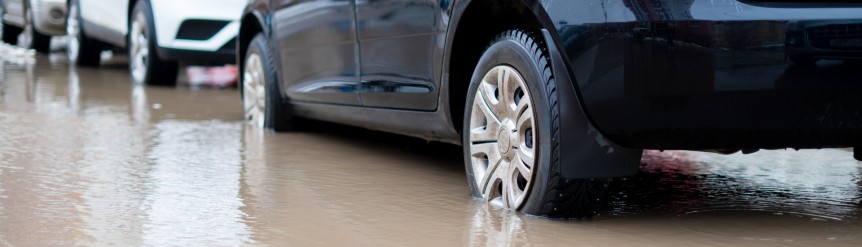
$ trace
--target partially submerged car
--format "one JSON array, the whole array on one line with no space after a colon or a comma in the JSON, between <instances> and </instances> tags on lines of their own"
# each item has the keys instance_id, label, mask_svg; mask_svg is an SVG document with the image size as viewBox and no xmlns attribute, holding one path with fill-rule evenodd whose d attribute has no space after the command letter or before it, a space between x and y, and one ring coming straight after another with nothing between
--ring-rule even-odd
<instances>
[{"instance_id":1,"label":"partially submerged car","mask_svg":"<svg viewBox=\"0 0 862 247\"><path fill-rule=\"evenodd\" d=\"M65 26L66 0L0 0L0 34L3 42L14 45L36 50L37 52L46 53L50 51L50 46L51 36L60 36L65 35Z\"/></svg>"},{"instance_id":2,"label":"partially submerged car","mask_svg":"<svg viewBox=\"0 0 862 247\"><path fill-rule=\"evenodd\" d=\"M123 48L128 52L130 73L133 83L173 85L177 80L178 62L217 64L234 62L236 44L234 42L239 26L239 18L244 0L189 0L179 1L157 0L70 0L67 24L67 54L71 62L77 65L90 66L99 66L102 51L112 46Z\"/></svg>"},{"instance_id":3,"label":"partially submerged car","mask_svg":"<svg viewBox=\"0 0 862 247\"><path fill-rule=\"evenodd\" d=\"M671 0L615 1L596 4L591 1L449 0L425 1L286 1L251 0L244 11L238 39L243 104L248 124L278 131L294 130L297 118L312 118L463 145L466 173L472 195L524 213L552 217L583 217L595 214L611 178L631 175L638 172L642 150L699 150L725 153L737 151L752 152L760 149L852 147L862 145L862 79L856 64L833 64L823 68L799 69L786 59L785 38L790 21L809 20L849 22L862 18L862 4L821 2Z\"/></svg>"}]
</instances>

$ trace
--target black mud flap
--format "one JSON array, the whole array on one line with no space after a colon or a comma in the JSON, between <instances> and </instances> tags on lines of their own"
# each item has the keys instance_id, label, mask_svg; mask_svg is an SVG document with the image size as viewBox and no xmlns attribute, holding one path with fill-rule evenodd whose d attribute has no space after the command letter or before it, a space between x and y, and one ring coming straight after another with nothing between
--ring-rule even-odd
<instances>
[{"instance_id":1,"label":"black mud flap","mask_svg":"<svg viewBox=\"0 0 862 247\"><path fill-rule=\"evenodd\" d=\"M571 179L594 178L604 178L630 176L636 174L639 168L642 150L626 148L616 144L604 137L590 122L578 96L573 78L553 38L546 28L541 30L548 48L558 91L558 98L560 102L560 139L560 149L561 174L565 177Z\"/></svg>"}]
</instances>

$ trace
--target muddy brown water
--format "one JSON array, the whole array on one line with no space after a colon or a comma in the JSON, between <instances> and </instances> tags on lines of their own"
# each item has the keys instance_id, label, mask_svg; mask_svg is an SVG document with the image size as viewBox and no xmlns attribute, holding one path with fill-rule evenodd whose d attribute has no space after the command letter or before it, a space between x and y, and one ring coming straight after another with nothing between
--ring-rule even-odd
<instances>
[{"instance_id":1,"label":"muddy brown water","mask_svg":"<svg viewBox=\"0 0 862 247\"><path fill-rule=\"evenodd\" d=\"M70 68L62 56L39 57L34 65L4 62L0 71L0 246L34 246L105 245L112 246L234 246L238 245L321 246L746 246L862 246L862 184L862 167L847 149L768 151L747 155L721 155L693 152L646 152L638 176L615 179L604 210L595 219L570 221L544 219L503 210L469 198L459 147L317 122L302 132L278 134L253 130L242 125L239 95L236 89L132 86L123 61L109 62L100 68Z\"/></svg>"}]
</instances>

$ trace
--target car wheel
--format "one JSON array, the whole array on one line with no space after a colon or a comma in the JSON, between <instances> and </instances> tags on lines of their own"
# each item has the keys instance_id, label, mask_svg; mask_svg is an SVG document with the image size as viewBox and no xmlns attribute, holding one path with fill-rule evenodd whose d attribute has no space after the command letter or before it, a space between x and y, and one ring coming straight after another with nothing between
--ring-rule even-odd
<instances>
[{"instance_id":1,"label":"car wheel","mask_svg":"<svg viewBox=\"0 0 862 247\"><path fill-rule=\"evenodd\" d=\"M138 83L160 85L172 85L176 83L178 68L178 64L174 61L161 60L156 51L157 44L152 11L147 1L137 1L136 5L129 19L129 32L127 46L129 58L129 66L131 77L133 82Z\"/></svg>"},{"instance_id":2,"label":"car wheel","mask_svg":"<svg viewBox=\"0 0 862 247\"><path fill-rule=\"evenodd\" d=\"M21 28L5 24L1 19L0 22L0 36L3 42L12 45L16 45L17 43L18 37L23 30ZM0 3L0 18L5 14L5 10Z\"/></svg>"},{"instance_id":3,"label":"car wheel","mask_svg":"<svg viewBox=\"0 0 862 247\"><path fill-rule=\"evenodd\" d=\"M279 90L277 79L273 63L273 56L267 39L261 34L257 34L252 40L249 45L244 59L241 86L242 97L245 120L248 124L265 129L271 129L277 131L286 131L295 129L294 120L291 119L288 109Z\"/></svg>"},{"instance_id":4,"label":"car wheel","mask_svg":"<svg viewBox=\"0 0 862 247\"><path fill-rule=\"evenodd\" d=\"M34 18L32 8L28 7L25 13L25 26L23 35L21 35L19 43L21 46L29 49L33 49L41 53L46 53L50 52L50 44L51 36L45 35L40 33L35 29Z\"/></svg>"},{"instance_id":5,"label":"car wheel","mask_svg":"<svg viewBox=\"0 0 862 247\"><path fill-rule=\"evenodd\" d=\"M77 1L73 0L69 5L69 10L67 14L66 29L67 33L66 38L66 46L67 56L70 62L73 64L81 66L98 66L100 62L100 57L102 48L99 42L88 37L83 29L81 25L82 21L79 8Z\"/></svg>"},{"instance_id":6,"label":"car wheel","mask_svg":"<svg viewBox=\"0 0 862 247\"><path fill-rule=\"evenodd\" d=\"M498 35L481 57L472 77L467 96L463 129L464 156L468 180L472 195L513 210L519 210L527 214L552 217L575 218L592 216L597 212L600 198L608 185L607 179L590 179L568 180L561 177L559 155L561 148L559 144L560 109L557 103L556 84L549 63L549 58L541 40L522 30L510 30Z\"/></svg>"}]
</instances>

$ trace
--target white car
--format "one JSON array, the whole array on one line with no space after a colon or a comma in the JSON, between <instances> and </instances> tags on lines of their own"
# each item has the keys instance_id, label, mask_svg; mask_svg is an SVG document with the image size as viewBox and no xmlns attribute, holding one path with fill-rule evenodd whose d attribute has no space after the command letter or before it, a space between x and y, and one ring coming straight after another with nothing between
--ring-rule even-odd
<instances>
[{"instance_id":1,"label":"white car","mask_svg":"<svg viewBox=\"0 0 862 247\"><path fill-rule=\"evenodd\" d=\"M71 62L77 65L96 66L100 63L100 52L109 45L127 49L130 72L133 82L148 84L175 84L178 68L177 62L204 63L208 64L231 63L235 61L235 40L239 27L239 19L246 0L184 0L180 1L164 0L70 0L66 24L68 56Z\"/></svg>"},{"instance_id":2,"label":"white car","mask_svg":"<svg viewBox=\"0 0 862 247\"><path fill-rule=\"evenodd\" d=\"M65 35L65 22L66 0L0 0L0 36L3 42L28 48L45 53L49 52L51 36L58 36Z\"/></svg>"}]
</instances>

